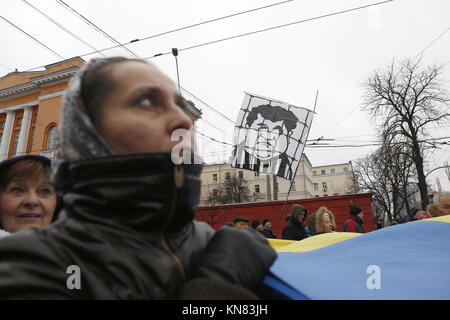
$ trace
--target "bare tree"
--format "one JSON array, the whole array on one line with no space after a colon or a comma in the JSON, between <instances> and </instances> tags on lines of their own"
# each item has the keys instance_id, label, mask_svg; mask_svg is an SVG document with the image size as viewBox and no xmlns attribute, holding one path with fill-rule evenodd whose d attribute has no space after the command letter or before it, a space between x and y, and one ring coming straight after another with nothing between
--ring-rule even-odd
<instances>
[{"instance_id":1,"label":"bare tree","mask_svg":"<svg viewBox=\"0 0 450 320\"><path fill-rule=\"evenodd\" d=\"M355 173L358 177L359 187L364 191L373 193L373 202L376 220L379 216L384 219L386 217L391 221L395 218L400 217L403 210L409 213L411 200L414 195L415 189L411 190L411 185L415 185L415 173L412 159L409 155L409 146L401 141L393 143L392 140L390 144L385 143L377 150L372 154L362 159L355 162Z\"/></svg>"},{"instance_id":2,"label":"bare tree","mask_svg":"<svg viewBox=\"0 0 450 320\"><path fill-rule=\"evenodd\" d=\"M227 176L223 184L223 189L225 191L221 200L222 203L237 203L248 202L250 199L250 191L247 185L247 181L244 179L237 176L235 172L231 175Z\"/></svg>"},{"instance_id":3,"label":"bare tree","mask_svg":"<svg viewBox=\"0 0 450 320\"><path fill-rule=\"evenodd\" d=\"M411 153L409 155L414 163L423 207L428 205L426 177L424 171L424 147L430 125L441 125L449 119L449 99L443 83L440 78L443 70L442 66L429 66L425 68L420 68L420 60L407 59L400 61L394 61L385 71L376 71L363 83L366 89L364 107L375 120L381 120L380 130L383 134L385 141L403 141L409 145Z\"/></svg>"}]
</instances>

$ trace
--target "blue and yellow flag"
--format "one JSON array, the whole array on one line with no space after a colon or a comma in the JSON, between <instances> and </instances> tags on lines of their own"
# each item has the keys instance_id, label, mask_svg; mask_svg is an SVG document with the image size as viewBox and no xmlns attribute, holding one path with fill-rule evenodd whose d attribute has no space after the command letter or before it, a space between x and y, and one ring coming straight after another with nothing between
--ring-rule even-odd
<instances>
[{"instance_id":1,"label":"blue and yellow flag","mask_svg":"<svg viewBox=\"0 0 450 320\"><path fill-rule=\"evenodd\" d=\"M392 226L365 234L343 233L338 232L319 235L300 241L269 240L271 244L279 254L264 282L266 285L292 299L429 299L450 299L450 216L434 218Z\"/></svg>"}]
</instances>

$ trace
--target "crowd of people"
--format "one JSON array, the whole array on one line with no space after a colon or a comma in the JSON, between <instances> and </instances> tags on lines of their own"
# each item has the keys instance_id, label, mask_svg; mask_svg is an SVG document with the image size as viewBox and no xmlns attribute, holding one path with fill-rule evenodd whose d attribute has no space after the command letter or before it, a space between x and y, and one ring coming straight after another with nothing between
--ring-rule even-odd
<instances>
[{"instance_id":1,"label":"crowd of people","mask_svg":"<svg viewBox=\"0 0 450 320\"><path fill-rule=\"evenodd\" d=\"M320 207L317 211L307 216L307 209L299 204L293 204L290 212L286 218L286 223L282 231L280 239L287 240L301 240L315 235L333 232L337 230L334 214L325 206ZM446 215L450 215L450 192L436 192L432 198L430 203L427 207L426 211L418 207L412 208L406 216L394 219L386 225L388 226ZM243 216L239 216L235 218L233 223L229 222L225 225L237 228L243 228L250 227L267 238L277 238L272 229L272 222L268 219L264 219L262 223L258 220L253 220L249 227L249 219ZM364 211L359 207L352 204L349 207L349 215L343 226L343 232L365 233L363 226L364 218ZM384 219L379 217L376 224L376 229L380 229L385 226Z\"/></svg>"},{"instance_id":2,"label":"crowd of people","mask_svg":"<svg viewBox=\"0 0 450 320\"><path fill-rule=\"evenodd\" d=\"M73 77L64 95L61 118L58 128L59 138L56 161L37 155L16 156L0 163L0 299L259 299L271 294L261 284L277 256L267 239L275 237L270 219L250 221L245 217L237 217L225 227L215 230L206 223L194 220L200 193L201 160L187 163L173 161L172 151L179 141L172 140L172 133L180 128L193 137L192 122L185 112L186 103L173 81L153 65L144 60L115 57L89 60ZM281 239L297 240L337 230L333 212L324 206L308 216L306 208L296 203L291 208ZM450 213L450 193L437 194L423 218ZM363 210L353 205L343 231L362 232ZM81 273L81 284L75 288L68 286L68 269L76 265Z\"/></svg>"}]
</instances>

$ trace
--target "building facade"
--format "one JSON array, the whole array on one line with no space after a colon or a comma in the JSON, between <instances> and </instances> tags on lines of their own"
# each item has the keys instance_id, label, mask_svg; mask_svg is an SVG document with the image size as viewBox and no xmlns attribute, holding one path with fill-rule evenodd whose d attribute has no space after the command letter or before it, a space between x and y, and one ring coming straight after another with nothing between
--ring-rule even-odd
<instances>
[{"instance_id":1,"label":"building facade","mask_svg":"<svg viewBox=\"0 0 450 320\"><path fill-rule=\"evenodd\" d=\"M45 66L45 71L19 72L13 72L8 74L0 79L0 161L16 155L27 154L41 154L53 158L57 139L57 133L56 128L58 124L61 107L61 98L73 74L83 65L84 61L80 58L74 58Z\"/></svg>"},{"instance_id":2,"label":"building facade","mask_svg":"<svg viewBox=\"0 0 450 320\"><path fill-rule=\"evenodd\" d=\"M352 162L350 161L347 163L334 164L317 166L312 169L313 193L315 197L321 197L350 194L357 192L357 182L353 170Z\"/></svg>"},{"instance_id":3,"label":"building facade","mask_svg":"<svg viewBox=\"0 0 450 320\"><path fill-rule=\"evenodd\" d=\"M0 161L17 155L28 154L40 154L54 159L57 142L57 127L62 106L62 98L70 79L85 62L82 58L77 57L45 66L43 71L20 72L16 71L8 74L0 79ZM193 123L201 116L201 111L196 108L192 102L188 100L187 112Z\"/></svg>"},{"instance_id":4,"label":"building facade","mask_svg":"<svg viewBox=\"0 0 450 320\"><path fill-rule=\"evenodd\" d=\"M232 168L228 162L224 164L216 164L204 165L201 177L202 184L201 189L200 206L210 206L217 205L221 203L220 199L222 195L232 191L227 189L226 180L234 175L242 179L244 188L248 188L249 193L247 202L273 201L286 199L292 181L247 170ZM340 164L316 167L313 167L307 156L303 154L289 194L289 199L304 199L356 193L350 186L350 181L354 178L353 169L351 162Z\"/></svg>"}]
</instances>

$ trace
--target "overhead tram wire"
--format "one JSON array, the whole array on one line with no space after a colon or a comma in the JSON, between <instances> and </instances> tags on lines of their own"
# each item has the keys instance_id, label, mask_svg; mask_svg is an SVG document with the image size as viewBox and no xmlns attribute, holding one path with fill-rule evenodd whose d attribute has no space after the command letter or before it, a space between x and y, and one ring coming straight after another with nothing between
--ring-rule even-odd
<instances>
[{"instance_id":1,"label":"overhead tram wire","mask_svg":"<svg viewBox=\"0 0 450 320\"><path fill-rule=\"evenodd\" d=\"M248 13L264 9L283 4L294 1L295 0L288 0L252 9L240 12L235 13L217 18L212 19L190 25L183 27L178 28L160 33L144 37L145 38L131 40L130 42L119 43L114 46L109 47L98 50L80 55L78 57L82 57L105 51L132 44L138 42L143 41L162 36L191 28L221 20ZM59 3L61 6L65 4ZM54 0L57 1L59 0Z\"/></svg>"},{"instance_id":2,"label":"overhead tram wire","mask_svg":"<svg viewBox=\"0 0 450 320\"><path fill-rule=\"evenodd\" d=\"M24 34L38 44L58 57L63 60L65 60L65 58L50 48L22 29L7 19L0 15L1 20L2 19L15 28Z\"/></svg>"},{"instance_id":3,"label":"overhead tram wire","mask_svg":"<svg viewBox=\"0 0 450 320\"><path fill-rule=\"evenodd\" d=\"M90 48L96 51L98 51L98 49L94 47L84 40L76 35L66 28L50 17L45 13L27 1L26 0L22 0L22 2L23 2L45 17L48 20L73 37L74 38L81 42ZM102 52L98 52L104 57L106 57Z\"/></svg>"},{"instance_id":4,"label":"overhead tram wire","mask_svg":"<svg viewBox=\"0 0 450 320\"><path fill-rule=\"evenodd\" d=\"M445 33L447 33L450 29L450 27L446 27L448 28L445 30L429 44L417 54L414 58L415 59L419 56L421 56L425 50L426 50L430 47L442 37L443 37Z\"/></svg>"},{"instance_id":5,"label":"overhead tram wire","mask_svg":"<svg viewBox=\"0 0 450 320\"><path fill-rule=\"evenodd\" d=\"M178 50L179 52L188 50L209 45L225 41L247 36L264 32L286 27L311 21L326 18L328 17L346 13L384 4L389 2L393 2L395 0L387 0L383 1L349 9L339 11L306 19L301 20L288 23L280 25L249 32L228 37L199 44L179 49ZM160 53L153 55L144 59L151 59L157 57L173 53L169 50L168 52Z\"/></svg>"},{"instance_id":6,"label":"overhead tram wire","mask_svg":"<svg viewBox=\"0 0 450 320\"><path fill-rule=\"evenodd\" d=\"M139 58L136 54L127 48L122 44L115 39L100 28L91 21L85 17L62 0L55 0L56 2L74 14L86 23L92 27L99 33L111 41L117 44L117 47L120 47L136 58ZM96 52L100 52L98 49Z\"/></svg>"}]
</instances>

